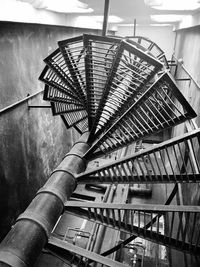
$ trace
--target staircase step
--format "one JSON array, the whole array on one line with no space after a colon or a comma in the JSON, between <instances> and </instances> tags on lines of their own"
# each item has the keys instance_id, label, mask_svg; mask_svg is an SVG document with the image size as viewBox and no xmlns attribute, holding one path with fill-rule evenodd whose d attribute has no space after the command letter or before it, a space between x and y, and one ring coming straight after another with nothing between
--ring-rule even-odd
<instances>
[{"instance_id":1,"label":"staircase step","mask_svg":"<svg viewBox=\"0 0 200 267\"><path fill-rule=\"evenodd\" d=\"M94 262L99 263L106 266L117 267L128 267L128 265L124 264L102 256L98 254L87 250L75 245L69 243L65 241L59 239L52 236L49 240L48 243L47 248L50 244L51 248L52 246L69 251L77 255L81 256L89 260L91 261L89 262ZM87 266L87 260L85 266Z\"/></svg>"},{"instance_id":2,"label":"staircase step","mask_svg":"<svg viewBox=\"0 0 200 267\"><path fill-rule=\"evenodd\" d=\"M100 223L101 224L126 233L136 235L147 240L179 250L198 255L200 251L200 231L199 224L200 206L184 206L144 204L135 205L131 204L111 203L82 202L76 201L70 201L65 204L65 210L66 212L91 221Z\"/></svg>"},{"instance_id":3,"label":"staircase step","mask_svg":"<svg viewBox=\"0 0 200 267\"><path fill-rule=\"evenodd\" d=\"M52 97L56 94L56 90L57 91L63 94L64 94L73 100L77 102L77 104L81 104L84 105L83 101L80 96L76 91L72 81L64 80L59 77L54 71L47 66L45 66L45 67L39 78L39 80L40 80L45 83L45 86L46 90L44 94L44 100L46 96L47 98L47 91L51 89L50 93L51 92L52 94L52 89L54 89L54 93L52 96ZM50 99L45 99L48 100Z\"/></svg>"},{"instance_id":4,"label":"staircase step","mask_svg":"<svg viewBox=\"0 0 200 267\"><path fill-rule=\"evenodd\" d=\"M43 98L45 100L52 102L56 102L69 104L73 104L75 109L77 106L77 108L81 107L84 108L84 107L76 97L69 94L61 90L51 86L45 85L44 93Z\"/></svg>"},{"instance_id":5,"label":"staircase step","mask_svg":"<svg viewBox=\"0 0 200 267\"><path fill-rule=\"evenodd\" d=\"M85 50L86 50L83 43L83 36L79 36L71 38L61 41L58 42L60 53L61 51L62 57L62 61L61 66L64 66L64 68L67 68L67 72L73 83L79 96L82 98L83 102L87 107L86 90L86 85L85 64Z\"/></svg>"},{"instance_id":6,"label":"staircase step","mask_svg":"<svg viewBox=\"0 0 200 267\"><path fill-rule=\"evenodd\" d=\"M141 36L132 36L130 37L126 37L128 42L133 43L133 42L137 43L137 47L140 49L142 49L147 52L147 51L156 58L160 60L166 68L169 68L168 64L164 51L155 43L151 40L145 37Z\"/></svg>"},{"instance_id":7,"label":"staircase step","mask_svg":"<svg viewBox=\"0 0 200 267\"><path fill-rule=\"evenodd\" d=\"M156 82L137 100L130 107L123 111L119 107L119 112L122 112L118 120L112 123L112 119L109 118L109 128L105 129L100 138L96 140L88 152L86 157L91 159L95 157L95 150L99 148L102 152L102 154L109 153L121 148L150 135L157 133L168 128L179 124L187 120L196 116L196 114L185 98L178 89L171 76L165 71Z\"/></svg>"},{"instance_id":8,"label":"staircase step","mask_svg":"<svg viewBox=\"0 0 200 267\"><path fill-rule=\"evenodd\" d=\"M181 183L188 182L199 182L200 176L200 167L198 159L198 153L200 145L200 129L198 129L188 133L153 146L147 149L142 150L131 155L94 169L95 170L89 170L79 174L76 178L78 183L173 183L177 182Z\"/></svg>"},{"instance_id":9,"label":"staircase step","mask_svg":"<svg viewBox=\"0 0 200 267\"><path fill-rule=\"evenodd\" d=\"M92 127L96 116L96 113L99 107L99 104L104 94L105 86L109 80L109 76L111 71L111 68L114 63L118 50L121 40L121 38L108 37L84 34L83 37L84 42L84 46L87 52L85 58L85 70L87 90L87 103L89 119L89 130Z\"/></svg>"},{"instance_id":10,"label":"staircase step","mask_svg":"<svg viewBox=\"0 0 200 267\"><path fill-rule=\"evenodd\" d=\"M94 124L91 131L91 140L95 140L99 131L100 134L104 130L105 130L109 127L109 123L115 121L120 115L121 111L124 107L128 107L129 102L131 103L137 94L148 89L146 85L152 78L158 70L162 68L163 65L156 59L148 55L142 51L126 41L122 40L118 49L116 56L113 61L107 82L104 89L101 100L99 101L98 110L97 108ZM93 134L96 132L96 135Z\"/></svg>"}]
</instances>

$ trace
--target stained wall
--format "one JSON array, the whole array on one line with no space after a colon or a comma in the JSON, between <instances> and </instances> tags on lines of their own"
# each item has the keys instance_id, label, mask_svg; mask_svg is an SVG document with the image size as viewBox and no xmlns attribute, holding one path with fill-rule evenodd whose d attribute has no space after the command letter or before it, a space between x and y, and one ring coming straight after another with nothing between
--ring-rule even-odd
<instances>
[{"instance_id":1,"label":"stained wall","mask_svg":"<svg viewBox=\"0 0 200 267\"><path fill-rule=\"evenodd\" d=\"M2 239L15 221L17 217L27 206L34 196L36 192L44 183L53 169L58 165L62 158L69 150L74 140L79 136L73 131L67 130L59 116L53 117L50 108L28 108L28 105L48 105L42 101L42 93L38 96L20 105L6 113L0 114L0 219L0 239ZM16 23L0 22L0 110L31 94L43 89L43 84L37 80L44 66L43 59L49 54L54 51L57 46L57 41L90 32L86 30L63 27Z\"/></svg>"},{"instance_id":2,"label":"stained wall","mask_svg":"<svg viewBox=\"0 0 200 267\"><path fill-rule=\"evenodd\" d=\"M183 62L184 68L189 71L196 81L200 84L200 67L199 69L200 63L200 27L196 27L188 29L182 30L176 32L175 53L176 58ZM197 87L194 82L190 81L179 81L178 84L180 89L191 105L197 114L195 121L198 127L200 127L200 88ZM183 199L184 204L191 204L200 205L200 191L199 184L185 184L187 185L182 185ZM177 70L176 78L189 78L186 72L179 66ZM180 135L186 131L186 129L183 125L182 127L176 127L175 135ZM200 152L198 147L195 148L198 149L199 158L200 160Z\"/></svg>"}]
</instances>

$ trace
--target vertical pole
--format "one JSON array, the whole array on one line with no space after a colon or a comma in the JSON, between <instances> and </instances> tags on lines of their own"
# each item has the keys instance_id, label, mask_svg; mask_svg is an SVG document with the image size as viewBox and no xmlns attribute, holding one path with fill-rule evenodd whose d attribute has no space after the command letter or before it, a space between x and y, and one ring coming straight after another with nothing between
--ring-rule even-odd
<instances>
[{"instance_id":1,"label":"vertical pole","mask_svg":"<svg viewBox=\"0 0 200 267\"><path fill-rule=\"evenodd\" d=\"M15 224L0 245L0 266L20 267L33 266L44 246L47 242L53 228L64 209L64 204L69 198L75 189L76 187L76 182L75 175L83 171L86 166L83 156L90 146L87 144L88 138L88 133L85 133L73 147L69 153L64 158L57 168L53 171L45 185L40 189L26 210L17 219Z\"/></svg>"},{"instance_id":2,"label":"vertical pole","mask_svg":"<svg viewBox=\"0 0 200 267\"><path fill-rule=\"evenodd\" d=\"M134 30L133 35L135 38L136 34L136 19L134 19Z\"/></svg>"},{"instance_id":3,"label":"vertical pole","mask_svg":"<svg viewBox=\"0 0 200 267\"><path fill-rule=\"evenodd\" d=\"M104 18L103 23L102 36L106 36L107 32L108 20L109 8L109 4L110 0L105 0L104 7Z\"/></svg>"}]
</instances>

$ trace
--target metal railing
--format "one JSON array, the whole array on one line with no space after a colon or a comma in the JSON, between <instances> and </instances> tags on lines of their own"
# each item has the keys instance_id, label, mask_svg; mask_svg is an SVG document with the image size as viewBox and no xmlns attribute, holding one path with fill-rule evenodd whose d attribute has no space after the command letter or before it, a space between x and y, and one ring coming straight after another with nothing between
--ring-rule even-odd
<instances>
[{"instance_id":1,"label":"metal railing","mask_svg":"<svg viewBox=\"0 0 200 267\"><path fill-rule=\"evenodd\" d=\"M143 204L136 205L130 204L113 203L111 204L103 203L68 201L65 206L65 210L66 212L92 221L99 222L99 223L130 234L133 234L151 241L183 251L196 254L200 253L200 230L199 226L200 216L200 207L196 206L189 206L159 205Z\"/></svg>"},{"instance_id":2,"label":"metal railing","mask_svg":"<svg viewBox=\"0 0 200 267\"><path fill-rule=\"evenodd\" d=\"M5 114L5 113L10 111L14 109L20 105L35 97L45 91L43 90L41 90L31 95L29 95L21 100L17 101L14 103L2 109L0 109L0 115Z\"/></svg>"},{"instance_id":3,"label":"metal railing","mask_svg":"<svg viewBox=\"0 0 200 267\"><path fill-rule=\"evenodd\" d=\"M167 73L162 74L158 80L141 96L138 99L136 98L134 103L122 113L115 123L109 120L109 126L100 137L100 138L96 140L86 155L87 158L98 156L102 154L107 153L120 148L155 133L176 125L196 116L196 114L185 98L178 89L171 76ZM100 149L100 153L95 153L96 149Z\"/></svg>"},{"instance_id":4,"label":"metal railing","mask_svg":"<svg viewBox=\"0 0 200 267\"><path fill-rule=\"evenodd\" d=\"M196 182L200 181L200 167L198 159L198 150L200 146L200 129L198 129L185 134L180 137L176 137L147 149L137 152L130 156L117 160L110 164L104 165L93 170L90 170L76 176L78 183L130 183L157 183Z\"/></svg>"}]
</instances>

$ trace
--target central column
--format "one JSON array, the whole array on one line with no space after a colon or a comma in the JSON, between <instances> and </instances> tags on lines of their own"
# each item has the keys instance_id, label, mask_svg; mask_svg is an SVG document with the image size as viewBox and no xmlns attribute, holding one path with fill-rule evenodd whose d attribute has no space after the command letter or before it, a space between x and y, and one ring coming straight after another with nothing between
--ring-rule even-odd
<instances>
[{"instance_id":1,"label":"central column","mask_svg":"<svg viewBox=\"0 0 200 267\"><path fill-rule=\"evenodd\" d=\"M64 158L57 168L53 171L45 185L40 189L26 210L17 219L15 224L0 245L0 266L25 267L32 266L41 252L44 246L47 242L53 228L59 217L63 213L64 204L69 198L75 189L76 187L76 182L75 175L85 170L86 166L86 163L83 156L90 146L87 143L88 137L88 133L84 133L81 137L78 142L75 143L71 150Z\"/></svg>"}]
</instances>

